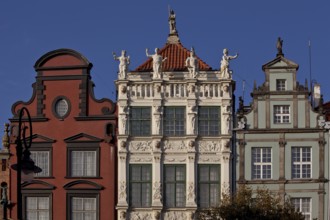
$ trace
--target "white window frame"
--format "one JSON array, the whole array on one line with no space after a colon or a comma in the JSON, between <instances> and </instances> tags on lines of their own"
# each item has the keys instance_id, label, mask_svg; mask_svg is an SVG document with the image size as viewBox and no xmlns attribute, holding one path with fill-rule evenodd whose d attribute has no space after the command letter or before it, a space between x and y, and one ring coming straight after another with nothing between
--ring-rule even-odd
<instances>
[{"instance_id":1,"label":"white window frame","mask_svg":"<svg viewBox=\"0 0 330 220\"><path fill-rule=\"evenodd\" d=\"M297 211L301 212L304 215L305 219L306 220L311 220L312 218L312 208L311 204L312 200L311 198L292 198L291 201Z\"/></svg>"},{"instance_id":2,"label":"white window frame","mask_svg":"<svg viewBox=\"0 0 330 220\"><path fill-rule=\"evenodd\" d=\"M274 105L273 109L274 119L274 123L277 124L287 124L291 122L291 109L290 105Z\"/></svg>"},{"instance_id":3,"label":"white window frame","mask_svg":"<svg viewBox=\"0 0 330 220\"><path fill-rule=\"evenodd\" d=\"M276 91L286 91L287 89L287 80L285 79L277 79L276 82Z\"/></svg>"},{"instance_id":4,"label":"white window frame","mask_svg":"<svg viewBox=\"0 0 330 220\"><path fill-rule=\"evenodd\" d=\"M50 175L50 151L32 150L31 151L31 156L30 156L33 161L34 161L36 166L40 167L43 170L39 173L35 173L35 177L49 177ZM41 156L41 154L43 154L46 153L47 155L46 163Z\"/></svg>"},{"instance_id":5,"label":"white window frame","mask_svg":"<svg viewBox=\"0 0 330 220\"><path fill-rule=\"evenodd\" d=\"M251 151L252 171L252 179L272 179L272 148L270 147L252 147ZM255 153L258 153L260 160L261 161L257 161L255 160L256 158L254 157ZM264 155L264 153L268 153L267 154L269 153L264 151L268 150L267 151L269 150L270 155L265 158ZM269 175L267 167L270 166L270 175ZM265 161L265 160L270 157L270 161ZM264 176L264 171L265 169L267 173ZM259 152L255 152L253 151L258 151L256 150L260 150ZM270 176L271 177L266 177L266 176Z\"/></svg>"},{"instance_id":6,"label":"white window frame","mask_svg":"<svg viewBox=\"0 0 330 220\"><path fill-rule=\"evenodd\" d=\"M307 179L312 178L312 148L310 147L298 147L294 146L291 150L292 168L291 166L292 178L295 179ZM294 161L293 153L294 149L299 149L299 161ZM305 159L304 158L304 153L307 153L302 150L307 149L309 150L308 154L311 155L306 159L310 159L308 161ZM299 166L300 173L294 173L294 166ZM309 173L309 176L307 177L303 177L303 176L305 173ZM309 169L308 167L309 165ZM310 172L307 172L308 171Z\"/></svg>"}]
</instances>

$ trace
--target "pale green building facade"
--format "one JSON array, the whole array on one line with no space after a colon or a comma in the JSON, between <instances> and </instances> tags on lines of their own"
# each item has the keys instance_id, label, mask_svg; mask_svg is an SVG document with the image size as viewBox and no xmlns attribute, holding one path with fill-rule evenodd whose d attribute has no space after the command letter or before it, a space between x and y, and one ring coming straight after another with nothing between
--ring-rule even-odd
<instances>
[{"instance_id":1,"label":"pale green building facade","mask_svg":"<svg viewBox=\"0 0 330 220\"><path fill-rule=\"evenodd\" d=\"M297 71L299 66L289 59L285 58L280 44L276 58L262 66L265 76L265 82L260 86L255 85L251 94L252 100L250 106L244 106L241 98L237 114L236 147L236 177L238 186L245 184L253 188L266 187L275 193L279 194L283 200L287 198L292 200L296 207L304 214L306 219L316 219L320 220L328 218L328 166L329 168L328 136L324 128L319 125L319 121L324 118L321 107L318 111L313 108L309 99L310 95L307 82L303 86L297 82Z\"/></svg>"}]
</instances>

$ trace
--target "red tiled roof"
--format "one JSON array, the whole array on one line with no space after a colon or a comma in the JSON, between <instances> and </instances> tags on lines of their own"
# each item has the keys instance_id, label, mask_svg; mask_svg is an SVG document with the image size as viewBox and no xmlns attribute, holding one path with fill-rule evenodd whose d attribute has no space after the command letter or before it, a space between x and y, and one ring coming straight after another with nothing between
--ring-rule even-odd
<instances>
[{"instance_id":1,"label":"red tiled roof","mask_svg":"<svg viewBox=\"0 0 330 220\"><path fill-rule=\"evenodd\" d=\"M190 51L183 46L180 42L173 44L169 43L164 46L159 52L162 56L163 58L167 57L167 58L166 62L165 60L162 67L164 72L169 71L187 71L187 67L185 65L185 61L190 55ZM148 58L148 60L146 61L141 65L135 69L135 71L140 72L151 72L152 70L152 58ZM198 57L196 56L198 60L199 68L200 71L212 70L212 68L202 60Z\"/></svg>"}]
</instances>

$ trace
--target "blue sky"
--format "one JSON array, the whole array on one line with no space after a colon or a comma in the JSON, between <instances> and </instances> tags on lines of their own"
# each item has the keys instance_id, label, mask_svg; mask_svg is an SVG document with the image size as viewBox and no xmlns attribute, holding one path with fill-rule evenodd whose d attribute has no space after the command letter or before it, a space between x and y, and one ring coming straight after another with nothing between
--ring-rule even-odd
<instances>
[{"instance_id":1,"label":"blue sky","mask_svg":"<svg viewBox=\"0 0 330 220\"><path fill-rule=\"evenodd\" d=\"M215 69L218 69L223 48L229 48L230 54L239 53L239 57L231 62L231 67L234 71L233 77L236 82L236 93L237 97L242 95L242 81L246 80L245 103L250 101L250 95L254 79L259 86L264 81L264 75L261 69L262 65L275 58L276 54L276 41L279 36L284 40L283 49L285 57L299 64L298 79L302 84L310 74L308 41L311 40L312 48L312 78L321 84L321 88L325 101L330 101L329 75L330 71L329 59L330 43L330 15L329 10L330 2L322 0L316 2L306 1L284 0L272 1L258 0L248 1L244 0L238 1L208 0L201 1L193 0L183 0L177 1L171 0L128 0L124 1L106 0L94 1L78 0L69 0L43 1L39 0L23 1L1 0L0 5L0 75L1 79L0 94L0 119L1 127L11 116L11 105L18 100L28 101L32 94L32 84L35 80L36 75L33 66L40 57L49 51L61 48L71 48L83 54L94 66L91 73L95 86L95 93L97 98L107 97L115 100L115 90L114 81L117 76L118 63L113 60L112 55L113 51L119 54L122 49L126 49L131 58L130 68L134 69L146 60L145 53L145 48L152 50L156 47L164 46L169 32L168 21L168 4L175 10L177 19L177 27L181 41L186 48L194 47L197 55Z\"/></svg>"}]
</instances>

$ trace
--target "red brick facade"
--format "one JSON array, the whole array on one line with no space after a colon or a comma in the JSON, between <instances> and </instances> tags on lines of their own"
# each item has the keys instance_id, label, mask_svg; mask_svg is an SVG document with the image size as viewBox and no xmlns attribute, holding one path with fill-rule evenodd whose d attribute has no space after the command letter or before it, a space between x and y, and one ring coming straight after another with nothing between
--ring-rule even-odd
<instances>
[{"instance_id":1,"label":"red brick facade","mask_svg":"<svg viewBox=\"0 0 330 220\"><path fill-rule=\"evenodd\" d=\"M17 112L23 107L27 107L32 117L33 137L33 143L30 150L38 166L42 166L44 171L30 183L22 183L23 207L23 213L31 213L26 209L34 209L33 204L48 203L49 219L71 219L72 215L86 215L84 214L96 215L96 219L114 219L115 215L116 163L116 146L115 133L116 123L115 104L109 99L95 100L90 72L92 65L85 57L75 51L67 49L60 49L47 53L36 62L35 67L37 73L36 81L33 85L33 91L32 98L27 102L18 102L13 105L12 110L14 116L10 119L12 140L16 139L15 135L17 131ZM11 192L10 196L13 203L16 203L16 172L12 171L11 176ZM15 204L10 213L12 219L16 219L17 206ZM12 153L16 152L14 142L10 146ZM13 164L17 162L15 155L9 163ZM32 210L39 215L46 215L38 210ZM80 209L77 204L82 205Z\"/></svg>"}]
</instances>

